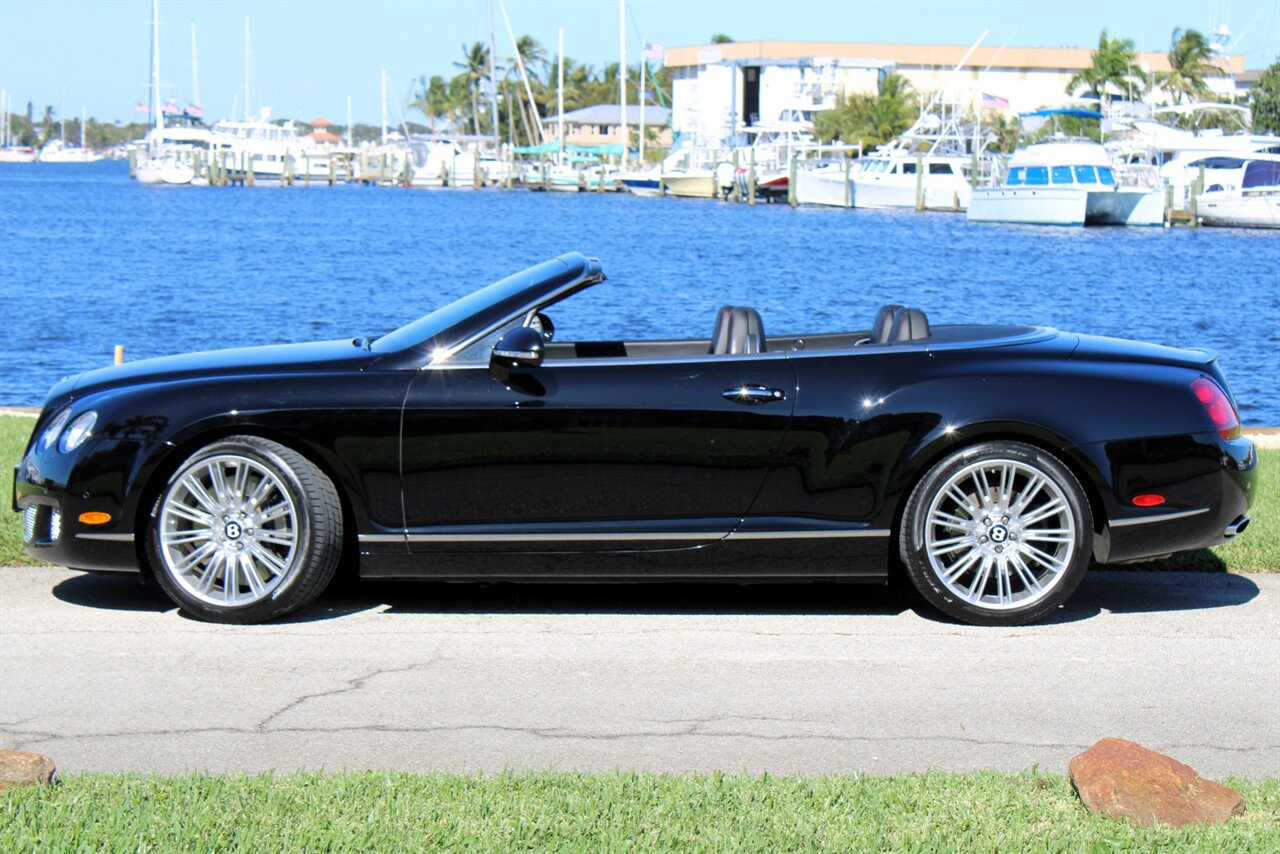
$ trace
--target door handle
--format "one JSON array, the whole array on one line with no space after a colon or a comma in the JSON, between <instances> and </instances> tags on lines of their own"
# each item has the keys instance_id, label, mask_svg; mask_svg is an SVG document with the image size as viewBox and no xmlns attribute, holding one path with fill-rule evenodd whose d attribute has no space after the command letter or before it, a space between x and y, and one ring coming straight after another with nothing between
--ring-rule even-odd
<instances>
[{"instance_id":1,"label":"door handle","mask_svg":"<svg viewBox=\"0 0 1280 854\"><path fill-rule=\"evenodd\" d=\"M722 397L729 401L746 405L758 405L786 399L783 390L756 384L744 384L737 387L726 389L722 392Z\"/></svg>"}]
</instances>

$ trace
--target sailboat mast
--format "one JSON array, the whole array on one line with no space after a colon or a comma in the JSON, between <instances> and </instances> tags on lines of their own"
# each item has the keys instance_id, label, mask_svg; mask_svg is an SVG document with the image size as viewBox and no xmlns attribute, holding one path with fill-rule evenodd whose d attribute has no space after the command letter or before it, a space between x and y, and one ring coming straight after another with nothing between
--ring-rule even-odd
<instances>
[{"instance_id":1,"label":"sailboat mast","mask_svg":"<svg viewBox=\"0 0 1280 854\"><path fill-rule=\"evenodd\" d=\"M80 126L80 147L82 151L86 148L86 131L87 112L86 108L82 106L82 116Z\"/></svg>"},{"instance_id":2,"label":"sailboat mast","mask_svg":"<svg viewBox=\"0 0 1280 854\"><path fill-rule=\"evenodd\" d=\"M352 147L352 96L348 93L347 100L346 144L348 148Z\"/></svg>"},{"instance_id":3,"label":"sailboat mast","mask_svg":"<svg viewBox=\"0 0 1280 854\"><path fill-rule=\"evenodd\" d=\"M191 21L191 44L192 66L192 103L200 108L202 102L200 97L198 73L198 56L197 51L196 28L194 21Z\"/></svg>"},{"instance_id":4,"label":"sailboat mast","mask_svg":"<svg viewBox=\"0 0 1280 854\"><path fill-rule=\"evenodd\" d=\"M487 4L489 44L490 101L492 119L494 147L500 146L499 111L497 97L496 56L496 49L494 29L493 0L488 0Z\"/></svg>"},{"instance_id":5,"label":"sailboat mast","mask_svg":"<svg viewBox=\"0 0 1280 854\"><path fill-rule=\"evenodd\" d=\"M562 27L558 29L558 54L559 58L558 69L558 80L557 95L558 115L557 124L558 128L557 135L560 149L559 162L563 166L564 156L564 107L563 100L564 78L564 31Z\"/></svg>"},{"instance_id":6,"label":"sailboat mast","mask_svg":"<svg viewBox=\"0 0 1280 854\"><path fill-rule=\"evenodd\" d=\"M153 0L153 9L152 32L153 40L152 49L152 90L151 105L152 123L154 132L151 146L153 154L157 150L162 135L163 123L160 99L160 53L158 0Z\"/></svg>"},{"instance_id":7,"label":"sailboat mast","mask_svg":"<svg viewBox=\"0 0 1280 854\"><path fill-rule=\"evenodd\" d=\"M620 58L619 71L620 93L620 112L622 147L621 165L626 166L628 159L628 137L626 107L626 77L627 73L626 54L625 0L619 0L620 40Z\"/></svg>"},{"instance_id":8,"label":"sailboat mast","mask_svg":"<svg viewBox=\"0 0 1280 854\"><path fill-rule=\"evenodd\" d=\"M249 121L251 118L249 97L250 87L250 26L249 17L245 15L244 22L244 98L245 120Z\"/></svg>"},{"instance_id":9,"label":"sailboat mast","mask_svg":"<svg viewBox=\"0 0 1280 854\"><path fill-rule=\"evenodd\" d=\"M387 105L387 74L385 68L381 70L381 144L385 146L387 141L388 110Z\"/></svg>"},{"instance_id":10,"label":"sailboat mast","mask_svg":"<svg viewBox=\"0 0 1280 854\"><path fill-rule=\"evenodd\" d=\"M645 112L647 95L646 90L646 78L647 60L646 51L647 45L642 46L640 77L640 90L637 98L640 112L639 121L639 162L643 169L645 150Z\"/></svg>"}]
</instances>

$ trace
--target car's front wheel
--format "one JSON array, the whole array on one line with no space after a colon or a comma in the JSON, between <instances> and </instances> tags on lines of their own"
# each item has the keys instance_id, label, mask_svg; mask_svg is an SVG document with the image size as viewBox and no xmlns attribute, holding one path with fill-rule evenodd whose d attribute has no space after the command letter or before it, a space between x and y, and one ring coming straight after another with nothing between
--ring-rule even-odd
<instances>
[{"instance_id":1,"label":"car's front wheel","mask_svg":"<svg viewBox=\"0 0 1280 854\"><path fill-rule=\"evenodd\" d=\"M1074 474L1054 456L1034 446L1010 441L992 441L965 448L939 461L916 485L905 509L899 539L901 557L909 580L926 600L954 619L981 625L1020 625L1037 619L1060 606L1077 588L1091 559L1092 519L1088 502Z\"/></svg>"},{"instance_id":2,"label":"car's front wheel","mask_svg":"<svg viewBox=\"0 0 1280 854\"><path fill-rule=\"evenodd\" d=\"M229 437L205 446L186 460L168 481L156 504L147 539L155 579L178 605L199 619L229 623L256 623L286 614L310 602L325 589L337 568L342 542L342 514L338 496L330 479L305 457L275 442L248 435Z\"/></svg>"}]
</instances>

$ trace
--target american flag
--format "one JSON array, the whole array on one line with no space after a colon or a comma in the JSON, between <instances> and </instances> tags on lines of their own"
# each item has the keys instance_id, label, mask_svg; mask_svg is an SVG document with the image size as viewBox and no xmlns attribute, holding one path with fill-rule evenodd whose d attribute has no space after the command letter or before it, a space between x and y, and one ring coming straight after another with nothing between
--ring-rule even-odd
<instances>
[{"instance_id":1,"label":"american flag","mask_svg":"<svg viewBox=\"0 0 1280 854\"><path fill-rule=\"evenodd\" d=\"M162 106L162 112L166 115L178 115L181 111L175 99L167 99Z\"/></svg>"},{"instance_id":2,"label":"american flag","mask_svg":"<svg viewBox=\"0 0 1280 854\"><path fill-rule=\"evenodd\" d=\"M189 103L186 108L186 114L193 117L199 118L203 116L203 110L201 106Z\"/></svg>"},{"instance_id":3,"label":"american flag","mask_svg":"<svg viewBox=\"0 0 1280 854\"><path fill-rule=\"evenodd\" d=\"M1010 105L1008 100L1005 98L985 93L982 94L982 109L1008 109Z\"/></svg>"},{"instance_id":4,"label":"american flag","mask_svg":"<svg viewBox=\"0 0 1280 854\"><path fill-rule=\"evenodd\" d=\"M140 113L150 113L150 105L142 103L137 103L136 107L135 112Z\"/></svg>"},{"instance_id":5,"label":"american flag","mask_svg":"<svg viewBox=\"0 0 1280 854\"><path fill-rule=\"evenodd\" d=\"M646 60L653 61L659 61L663 59L664 53L664 49L660 44L645 42L643 49L643 55Z\"/></svg>"}]
</instances>

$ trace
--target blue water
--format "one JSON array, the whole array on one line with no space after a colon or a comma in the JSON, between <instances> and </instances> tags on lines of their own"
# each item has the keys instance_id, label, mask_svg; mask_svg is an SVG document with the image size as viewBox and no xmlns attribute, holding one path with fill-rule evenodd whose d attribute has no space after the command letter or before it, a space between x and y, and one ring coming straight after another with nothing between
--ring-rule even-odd
<instances>
[{"instance_id":1,"label":"blue water","mask_svg":"<svg viewBox=\"0 0 1280 854\"><path fill-rule=\"evenodd\" d=\"M110 363L114 344L124 345L128 360L199 349L380 334L510 272L568 250L599 256L611 280L553 313L563 339L708 336L716 308L727 303L757 306L770 334L865 329L881 303L897 302L925 307L932 322L1012 322L1216 349L1234 388L1245 424L1280 425L1280 232L1221 229L1078 229L968 224L962 215L807 209L614 195L344 187L221 189L140 186L129 180L123 163L85 165L0 165L0 294L7 338L0 350L0 404L38 405L51 385L67 374Z\"/></svg>"}]
</instances>

